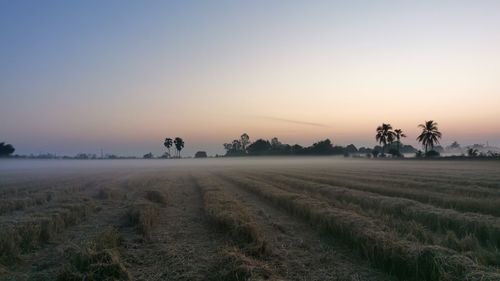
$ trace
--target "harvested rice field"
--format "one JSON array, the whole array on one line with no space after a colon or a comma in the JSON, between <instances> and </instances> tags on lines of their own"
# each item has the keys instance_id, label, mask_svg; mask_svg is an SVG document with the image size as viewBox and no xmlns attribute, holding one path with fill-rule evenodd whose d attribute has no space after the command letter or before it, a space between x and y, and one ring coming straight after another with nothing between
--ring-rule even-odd
<instances>
[{"instance_id":1,"label":"harvested rice field","mask_svg":"<svg viewBox=\"0 0 500 281\"><path fill-rule=\"evenodd\" d=\"M500 161L357 160L328 157L153 160L42 161L0 161L0 280L353 280L500 280Z\"/></svg>"}]
</instances>

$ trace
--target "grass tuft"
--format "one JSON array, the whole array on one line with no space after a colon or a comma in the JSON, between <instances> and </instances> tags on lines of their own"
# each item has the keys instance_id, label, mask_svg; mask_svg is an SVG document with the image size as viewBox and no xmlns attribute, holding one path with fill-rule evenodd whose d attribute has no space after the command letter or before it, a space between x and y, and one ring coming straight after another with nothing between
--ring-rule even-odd
<instances>
[{"instance_id":1,"label":"grass tuft","mask_svg":"<svg viewBox=\"0 0 500 281\"><path fill-rule=\"evenodd\" d=\"M168 200L167 196L162 192L157 190L148 190L146 191L145 192L145 198L150 201L155 203L162 204L166 204Z\"/></svg>"},{"instance_id":2,"label":"grass tuft","mask_svg":"<svg viewBox=\"0 0 500 281\"><path fill-rule=\"evenodd\" d=\"M107 228L91 241L80 247L74 247L66 249L65 253L69 262L57 276L57 281L70 280L130 280L130 276L124 265L120 260L120 255L118 249L123 240L117 230L113 228Z\"/></svg>"},{"instance_id":3,"label":"grass tuft","mask_svg":"<svg viewBox=\"0 0 500 281\"><path fill-rule=\"evenodd\" d=\"M215 281L236 281L259 280L279 280L274 278L270 269L268 268L260 261L247 256L241 252L238 248L224 248L221 252L215 266L206 280Z\"/></svg>"},{"instance_id":4,"label":"grass tuft","mask_svg":"<svg viewBox=\"0 0 500 281\"><path fill-rule=\"evenodd\" d=\"M138 232L146 237L149 237L153 228L156 226L159 220L159 210L157 206L148 202L142 202L138 203L135 203L129 207L127 214L127 220L130 225L136 227Z\"/></svg>"}]
</instances>

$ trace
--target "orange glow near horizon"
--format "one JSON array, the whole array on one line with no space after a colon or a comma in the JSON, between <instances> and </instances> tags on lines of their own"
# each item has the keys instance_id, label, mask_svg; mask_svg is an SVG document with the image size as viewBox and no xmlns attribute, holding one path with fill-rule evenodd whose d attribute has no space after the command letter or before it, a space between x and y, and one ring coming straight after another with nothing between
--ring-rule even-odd
<instances>
[{"instance_id":1,"label":"orange glow near horizon","mask_svg":"<svg viewBox=\"0 0 500 281\"><path fill-rule=\"evenodd\" d=\"M20 153L57 151L72 153L104 148L119 153L161 152L161 139L167 136L184 136L189 151L201 149L222 153L222 143L230 141L245 132L253 139L279 137L283 142L307 145L328 137L338 144L375 145L374 129L384 121L404 130L409 137L405 141L414 146L419 124L427 120L438 121L444 144L457 140L466 143L490 143L500 146L500 52L500 35L496 27L500 26L500 3L482 3L462 5L449 3L379 4L363 8L353 4L331 3L311 5L292 3L285 6L275 3L262 10L259 4L234 3L227 6L208 5L203 9L195 5L167 4L168 8L144 4L119 10L129 16L115 19L107 14L95 14L96 26L88 24L89 15L69 7L59 18L50 16L52 11L39 6L40 30L34 34L29 17L4 17L2 26L9 30L5 52L0 51L0 59L5 62L1 74L0 135L18 146ZM6 9L12 15L23 14L23 6ZM309 13L305 20L298 20L305 10Z\"/></svg>"}]
</instances>

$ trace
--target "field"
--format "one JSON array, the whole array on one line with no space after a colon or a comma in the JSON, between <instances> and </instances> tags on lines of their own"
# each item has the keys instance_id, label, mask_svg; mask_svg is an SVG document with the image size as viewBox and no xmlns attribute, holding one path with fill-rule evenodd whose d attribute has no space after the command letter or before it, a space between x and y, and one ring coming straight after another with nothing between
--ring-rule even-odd
<instances>
[{"instance_id":1,"label":"field","mask_svg":"<svg viewBox=\"0 0 500 281\"><path fill-rule=\"evenodd\" d=\"M419 161L347 160L328 157L308 158L285 158L240 159L92 161L0 161L0 280L445 280L500 280L500 161Z\"/></svg>"}]
</instances>

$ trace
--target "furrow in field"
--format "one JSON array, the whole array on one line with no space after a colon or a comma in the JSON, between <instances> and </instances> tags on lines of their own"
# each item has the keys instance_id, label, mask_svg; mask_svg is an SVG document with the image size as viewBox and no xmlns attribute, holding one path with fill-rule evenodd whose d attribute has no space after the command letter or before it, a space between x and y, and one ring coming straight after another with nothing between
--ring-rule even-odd
<instances>
[{"instance_id":1,"label":"furrow in field","mask_svg":"<svg viewBox=\"0 0 500 281\"><path fill-rule=\"evenodd\" d=\"M219 251L226 246L223 237L212 231L209 223L204 215L202 198L200 192L185 174L156 178L154 190L160 190L169 195L167 203L160 207L157 220L154 227L149 232L147 239L132 228L127 232L123 256L133 280L204 280L213 273L216 263L220 261ZM137 192L136 197L141 195Z\"/></svg>"},{"instance_id":2,"label":"furrow in field","mask_svg":"<svg viewBox=\"0 0 500 281\"><path fill-rule=\"evenodd\" d=\"M436 179L430 179L424 180L419 178L413 179L406 176L392 175L371 175L361 171L349 173L345 172L340 173L336 171L332 172L311 171L307 173L312 176L337 178L348 181L361 181L369 184L411 189L426 190L434 192L444 193L448 195L455 195L481 198L488 197L500 197L500 190L477 186L466 183L458 184L454 184L448 181L443 182Z\"/></svg>"},{"instance_id":3,"label":"furrow in field","mask_svg":"<svg viewBox=\"0 0 500 281\"><path fill-rule=\"evenodd\" d=\"M423 163L404 161L357 161L353 160L342 165L330 167L326 166L316 166L312 168L303 168L292 167L287 170L298 172L306 170L313 172L326 173L335 176L342 176L346 175L355 176L357 175L366 176L370 179L404 179L404 180L435 184L436 183L454 186L463 186L477 188L487 191L494 191L500 187L498 172L499 166L489 165L471 166L468 162L467 164L456 162L439 163L433 162L431 166L427 162Z\"/></svg>"},{"instance_id":4,"label":"furrow in field","mask_svg":"<svg viewBox=\"0 0 500 281\"><path fill-rule=\"evenodd\" d=\"M282 268L281 273L286 280L393 280L393 278L370 267L368 263L359 260L356 255L353 255L350 249L338 241L317 231L307 223L291 215L285 211L270 204L253 193L217 176L216 180L227 194L241 202L252 215L267 241L273 258L279 260Z\"/></svg>"},{"instance_id":5,"label":"furrow in field","mask_svg":"<svg viewBox=\"0 0 500 281\"><path fill-rule=\"evenodd\" d=\"M291 213L323 228L333 235L342 239L376 266L402 279L421 280L499 280L500 274L495 269L478 265L473 260L454 251L438 246L429 246L400 239L393 233L386 231L372 221L354 213L333 207L326 203L313 198L287 192L265 184L247 179L242 179L225 175L220 175L225 179L260 196L285 209Z\"/></svg>"},{"instance_id":6,"label":"furrow in field","mask_svg":"<svg viewBox=\"0 0 500 281\"><path fill-rule=\"evenodd\" d=\"M500 216L500 198L484 198L480 199L476 198L471 198L463 196L446 196L446 194L428 191L424 191L413 189L393 187L389 187L381 185L377 185L351 180L338 179L333 177L319 176L314 176L303 174L291 174L287 172L281 174L288 177L336 186L346 187L352 189L371 192L392 197L400 197L415 200L420 202L457 210L462 211L478 213L496 216Z\"/></svg>"},{"instance_id":7,"label":"furrow in field","mask_svg":"<svg viewBox=\"0 0 500 281\"><path fill-rule=\"evenodd\" d=\"M294 192L307 191L306 195L311 196L318 193L336 207L350 209L366 216L370 216L375 220L381 220L407 239L411 238L423 243L438 244L466 254L472 257L480 263L486 265L500 265L500 253L497 249L500 245L500 219L491 216L472 213L461 213L454 210L438 208L411 200L384 196L372 193L294 179L278 175L273 176L249 175L252 179L263 182L267 182L279 188ZM436 232L438 233L430 233L427 228Z\"/></svg>"},{"instance_id":8,"label":"furrow in field","mask_svg":"<svg viewBox=\"0 0 500 281\"><path fill-rule=\"evenodd\" d=\"M21 243L22 247L29 247L25 253L22 248L18 250L19 255L16 263L8 266L8 271L6 275L0 276L0 280L55 280L57 276L62 269L61 266L67 258L66 253L68 248L81 243L90 237L93 237L97 231L104 229L104 227L116 222L122 216L113 216L113 213L119 213L123 211L118 208L111 208L107 209L103 209L96 213L85 215L80 212L75 213L65 212L66 217L61 218L53 215L50 217L58 220L51 222L45 219L40 228L37 224L32 223L29 228L18 228L20 235L27 239L28 235L32 235L31 240L33 244L36 240L38 245L29 245Z\"/></svg>"},{"instance_id":9,"label":"furrow in field","mask_svg":"<svg viewBox=\"0 0 500 281\"><path fill-rule=\"evenodd\" d=\"M66 258L65 249L77 243L87 240L108 225L121 223L124 215L121 205L109 200L94 200L91 195L97 193L96 189L99 185L85 188L85 193L90 196L86 197L81 194L73 194L69 198L64 189L56 186L60 191L60 201L37 207L36 209L31 208L1 218L0 237L1 256L7 267L7 273L0 280L53 280L61 269L61 265ZM116 185L119 181L110 179L100 184L108 186L111 182ZM87 185L88 181L82 184Z\"/></svg>"},{"instance_id":10,"label":"furrow in field","mask_svg":"<svg viewBox=\"0 0 500 281\"><path fill-rule=\"evenodd\" d=\"M18 191L16 194L0 199L0 216L5 216L10 215L14 212L18 215L23 212L32 210L38 208L42 208L46 206L55 206L66 201L70 201L93 196L95 195L95 190L107 186L112 186L116 180L109 178L102 179L98 178L93 178L84 180L78 179L71 181L66 180L61 182L53 180L48 183L42 182L41 184L44 188L34 189L29 191Z\"/></svg>"},{"instance_id":11,"label":"furrow in field","mask_svg":"<svg viewBox=\"0 0 500 281\"><path fill-rule=\"evenodd\" d=\"M344 200L323 194L319 192L313 187L308 186L303 188L294 184L287 184L265 176L257 176L246 174L241 174L241 178L247 177L253 180L291 193L313 198L319 201L325 202L333 207L356 213L361 216L371 220L385 230L395 233L400 237L412 241L417 241L425 244L429 244L433 245L438 243L443 235L432 232L420 223L402 218L391 213L384 213L363 207L351 201Z\"/></svg>"},{"instance_id":12,"label":"furrow in field","mask_svg":"<svg viewBox=\"0 0 500 281\"><path fill-rule=\"evenodd\" d=\"M47 243L57 235L69 227L81 223L91 213L96 210L95 206L89 202L69 202L60 204L56 207L47 208L42 212L33 212L24 214L20 216L5 218L0 222L0 262L4 264L12 264L23 254L34 250Z\"/></svg>"},{"instance_id":13,"label":"furrow in field","mask_svg":"<svg viewBox=\"0 0 500 281\"><path fill-rule=\"evenodd\" d=\"M112 184L89 187L86 191L95 198L94 202L100 210L97 214L91 214L88 219L66 230L59 235L52 238L50 244L24 256L22 262L10 268L8 274L0 280L130 280L130 274L124 262L127 252L123 246L124 236L133 229L132 233L140 239L144 239L143 233L136 234L136 228L127 227L130 223L126 220L131 205L138 201L146 202L150 205L162 205L166 199L159 192L160 187L156 185L155 190L141 190L142 186L135 187L131 184L127 183L127 179L119 178L113 179ZM147 212L140 212L141 216L136 226L146 226L151 221L144 217L151 214Z\"/></svg>"},{"instance_id":14,"label":"furrow in field","mask_svg":"<svg viewBox=\"0 0 500 281\"><path fill-rule=\"evenodd\" d=\"M260 230L256 224L253 217L249 214L248 210L232 197L229 197L222 186L211 177L206 175L193 178L195 185L199 187L202 193L204 208L206 215L213 225L230 235L233 240L242 245L243 248L247 249L253 254L258 255L262 255L266 254L267 248L267 243Z\"/></svg>"},{"instance_id":15,"label":"furrow in field","mask_svg":"<svg viewBox=\"0 0 500 281\"><path fill-rule=\"evenodd\" d=\"M4 199L23 197L32 195L40 192L51 191L55 192L60 190L75 191L81 191L91 187L98 183L110 179L109 175L97 174L90 176L86 175L62 176L58 177L50 176L32 179L11 184L10 186L0 186L0 193Z\"/></svg>"},{"instance_id":16,"label":"furrow in field","mask_svg":"<svg viewBox=\"0 0 500 281\"><path fill-rule=\"evenodd\" d=\"M483 244L491 244L500 248L500 219L493 216L474 213L465 213L456 211L452 209L445 209L426 204L413 200L386 196L375 193L346 188L343 187L292 178L280 175L261 175L254 174L251 176L261 178L269 181L274 184L278 184L299 189L304 189L313 192L322 194L329 198L356 204L364 208L378 211L399 216L420 222L435 231L444 232L448 230L453 230L459 237L463 237L469 234L474 234Z\"/></svg>"},{"instance_id":17,"label":"furrow in field","mask_svg":"<svg viewBox=\"0 0 500 281\"><path fill-rule=\"evenodd\" d=\"M341 175L345 174L350 175L355 175L360 174L374 178L402 178L411 181L416 181L424 183L437 183L449 185L467 186L478 187L485 190L495 190L500 188L500 179L497 175L498 168L487 171L485 169L475 170L471 171L470 166L462 169L454 170L450 171L449 167L445 167L442 169L436 169L433 165L431 169L424 170L417 167L404 168L401 165L392 169L373 169L373 167L368 169L318 169L316 170L337 175Z\"/></svg>"},{"instance_id":18,"label":"furrow in field","mask_svg":"<svg viewBox=\"0 0 500 281\"><path fill-rule=\"evenodd\" d=\"M281 266L280 262L272 258L272 254L268 244L267 237L264 236L261 228L256 222L254 216L250 214L249 210L236 198L228 195L226 188L209 175L199 175L192 178L194 183L200 190L202 194L205 213L211 224L224 233L228 234L235 246L229 253L223 251L222 256L227 256L243 265L232 268L227 265L224 274L218 273L216 279L231 279L260 280L265 279L278 280L282 279L277 271Z\"/></svg>"}]
</instances>

